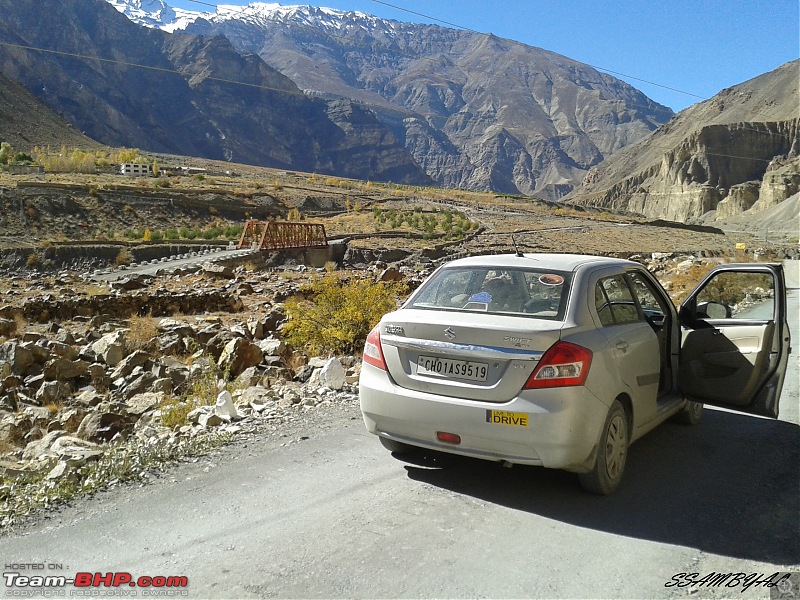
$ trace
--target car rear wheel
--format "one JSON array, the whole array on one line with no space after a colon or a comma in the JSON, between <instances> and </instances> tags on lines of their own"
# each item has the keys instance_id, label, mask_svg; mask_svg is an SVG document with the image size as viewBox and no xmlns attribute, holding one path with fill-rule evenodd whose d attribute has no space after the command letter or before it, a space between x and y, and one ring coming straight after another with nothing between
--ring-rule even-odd
<instances>
[{"instance_id":1,"label":"car rear wheel","mask_svg":"<svg viewBox=\"0 0 800 600\"><path fill-rule=\"evenodd\" d=\"M587 490L594 493L606 495L612 493L619 485L622 479L626 462L629 442L628 421L626 413L619 401L615 400L611 406L605 422L594 466L590 472L579 475L580 484Z\"/></svg>"},{"instance_id":2,"label":"car rear wheel","mask_svg":"<svg viewBox=\"0 0 800 600\"><path fill-rule=\"evenodd\" d=\"M675 414L673 418L676 422L687 425L697 425L701 420L703 412L703 404L699 402L687 401L686 405L677 413Z\"/></svg>"},{"instance_id":3,"label":"car rear wheel","mask_svg":"<svg viewBox=\"0 0 800 600\"><path fill-rule=\"evenodd\" d=\"M415 451L415 447L411 446L407 444L386 438L381 436L379 438L382 445L388 450L394 454L407 454L411 453Z\"/></svg>"}]
</instances>

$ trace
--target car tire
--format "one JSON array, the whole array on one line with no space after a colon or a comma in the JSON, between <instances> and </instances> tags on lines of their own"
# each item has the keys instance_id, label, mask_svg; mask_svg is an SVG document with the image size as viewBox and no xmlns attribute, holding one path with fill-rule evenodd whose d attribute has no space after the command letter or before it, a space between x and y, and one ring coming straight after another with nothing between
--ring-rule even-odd
<instances>
[{"instance_id":1,"label":"car tire","mask_svg":"<svg viewBox=\"0 0 800 600\"><path fill-rule=\"evenodd\" d=\"M674 415L673 419L677 422L686 425L697 425L701 420L703 412L703 403L687 400L686 404L679 412Z\"/></svg>"},{"instance_id":2,"label":"car tire","mask_svg":"<svg viewBox=\"0 0 800 600\"><path fill-rule=\"evenodd\" d=\"M386 438L381 436L379 439L381 444L389 451L394 454L409 454L414 452L415 448L407 444Z\"/></svg>"},{"instance_id":3,"label":"car tire","mask_svg":"<svg viewBox=\"0 0 800 600\"><path fill-rule=\"evenodd\" d=\"M580 483L587 491L603 495L607 495L616 490L622 480L627 456L630 437L627 414L619 401L615 399L610 408L603 429L594 466L590 472L579 474Z\"/></svg>"}]
</instances>

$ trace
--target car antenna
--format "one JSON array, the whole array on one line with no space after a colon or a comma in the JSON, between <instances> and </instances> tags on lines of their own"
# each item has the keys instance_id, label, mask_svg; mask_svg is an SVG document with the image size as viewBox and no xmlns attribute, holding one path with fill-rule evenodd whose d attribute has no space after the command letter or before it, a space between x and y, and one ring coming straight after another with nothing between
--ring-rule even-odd
<instances>
[{"instance_id":1,"label":"car antenna","mask_svg":"<svg viewBox=\"0 0 800 600\"><path fill-rule=\"evenodd\" d=\"M511 235L511 240L517 257L523 257L523 254L517 245L516 241L515 241L513 233Z\"/></svg>"}]
</instances>

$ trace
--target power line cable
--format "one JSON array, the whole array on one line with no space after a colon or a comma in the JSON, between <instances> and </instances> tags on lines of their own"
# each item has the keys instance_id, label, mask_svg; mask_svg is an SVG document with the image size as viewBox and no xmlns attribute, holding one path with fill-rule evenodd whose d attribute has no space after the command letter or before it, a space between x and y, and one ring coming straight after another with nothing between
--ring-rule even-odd
<instances>
[{"instance_id":1,"label":"power line cable","mask_svg":"<svg viewBox=\"0 0 800 600\"><path fill-rule=\"evenodd\" d=\"M461 30L488 37L493 34L483 32L419 12L408 9L380 0L372 0L373 2ZM604 72L644 83L700 99L705 101L705 97L638 77L626 74L610 69L581 62L585 65L599 72ZM296 22L293 26L327 36L331 39L352 42L349 38L323 31L307 24ZM437 61L436 57L429 57L393 50L393 53L419 60ZM213 8L218 12L221 6L201 0L186 0L192 3ZM247 15L246 7L235 8L225 5L226 12ZM508 38L501 38L506 41L524 48L533 48L533 46ZM631 107L645 108L649 109L653 106L628 103L627 105Z\"/></svg>"},{"instance_id":2,"label":"power line cable","mask_svg":"<svg viewBox=\"0 0 800 600\"><path fill-rule=\"evenodd\" d=\"M392 8L431 20L440 23L477 34L486 35L490 35L482 32L470 28L437 18L421 13L379 0L372 0L373 2Z\"/></svg>"},{"instance_id":3,"label":"power line cable","mask_svg":"<svg viewBox=\"0 0 800 600\"><path fill-rule=\"evenodd\" d=\"M587 63L582 63L596 70L602 71L630 79L656 86L660 88L705 100L705 97L696 94L640 78L603 67L598 66ZM491 35L484 32L480 32L470 28L446 21L393 4L380 0L371 0L372 2L386 6L434 21L452 26L460 29L487 36ZM532 46L512 39L508 39L509 42L528 48Z\"/></svg>"},{"instance_id":4,"label":"power line cable","mask_svg":"<svg viewBox=\"0 0 800 600\"><path fill-rule=\"evenodd\" d=\"M122 66L138 68L178 75L184 78L184 74L177 70L119 60L81 54L7 42L0 42L2 46L10 47L87 60L93 60L103 63L117 64ZM223 78L208 76L204 79L218 82L305 97L307 96L301 91L296 92L289 90ZM413 11L379 0L371 1L393 8L481 35L490 35L424 14ZM306 28L334 39L338 38L348 41L352 41L342 36L336 36L307 25L295 22L293 25ZM214 8L218 11L220 6L200 0L188 0L192 2ZM722 156L747 160L765 160L740 156L718 154ZM761 133L782 136L778 133L748 128L744 128ZM507 41L528 48L532 46L513 40ZM246 14L244 6L236 10L228 11ZM435 60L434 58L409 55L419 59ZM366 105L366 103L359 101L354 101L359 104ZM587 65L595 69L600 69L598 67ZM705 153L709 155L718 155L713 153ZM653 84L670 89L659 84ZM657 149L667 149L662 146Z\"/></svg>"},{"instance_id":5,"label":"power line cable","mask_svg":"<svg viewBox=\"0 0 800 600\"><path fill-rule=\"evenodd\" d=\"M86 55L81 54L7 42L0 42L0 46L4 46L74 58L97 61L103 63L115 64L127 67L140 68L153 71L176 75L184 77L184 74L177 70L112 59ZM210 76L206 76L207 80L259 89L303 97L308 97L302 91L294 92L289 90ZM743 156L704 152L709 156L716 156L771 163L771 160ZM783 136L779 133L764 131L753 128L742 128L760 133ZM675 147L653 146L651 147L663 151L673 151Z\"/></svg>"},{"instance_id":6,"label":"power line cable","mask_svg":"<svg viewBox=\"0 0 800 600\"><path fill-rule=\"evenodd\" d=\"M184 77L185 75L178 70L124 61L74 53L50 49L7 42L0 42L0 46L4 46L74 58L97 61L103 63L108 63L115 64L127 67L132 67L178 75ZM245 82L210 76L206 76L204 79L218 82L244 86L263 90L279 92L293 95L307 97L302 91L294 92L289 90Z\"/></svg>"},{"instance_id":7,"label":"power line cable","mask_svg":"<svg viewBox=\"0 0 800 600\"><path fill-rule=\"evenodd\" d=\"M458 29L485 36L491 35L453 22L437 18L427 14L411 10L384 0L371 0L372 2L414 15ZM582 63L598 71L603 71L673 91L705 100L703 96L640 78L602 67L595 66L588 63ZM333 34L303 23L295 22L293 26L311 31L317 34L326 36L330 39L351 42L352 40L346 37ZM428 57L401 52L394 50L395 53L419 60L428 60L434 62L438 59L434 57ZM212 8L219 12L219 5L201 0L187 0L190 2ZM229 5L225 7L228 13L236 13L247 15L246 9L250 6L240 6L237 10ZM525 48L534 48L530 45L511 39L503 38L509 42ZM628 107L650 109L651 105L646 105L631 103L626 103ZM783 137L783 134L767 131L759 131L759 133ZM357 101L362 104L367 104Z\"/></svg>"}]
</instances>

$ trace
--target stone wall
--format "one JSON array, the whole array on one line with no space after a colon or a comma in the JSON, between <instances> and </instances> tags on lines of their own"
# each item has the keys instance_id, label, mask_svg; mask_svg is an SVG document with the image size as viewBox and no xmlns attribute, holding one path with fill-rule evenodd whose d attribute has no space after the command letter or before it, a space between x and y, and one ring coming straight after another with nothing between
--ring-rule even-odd
<instances>
[{"instance_id":1,"label":"stone wall","mask_svg":"<svg viewBox=\"0 0 800 600\"><path fill-rule=\"evenodd\" d=\"M197 314L216 311L237 312L243 310L243 304L237 296L217 290L200 292L156 294L143 292L120 294L106 294L93 296L55 299L48 296L33 297L25 301L19 306L0 306L0 317L13 318L15 314L21 314L26 320L44 323L53 320L63 321L81 317L91 317L97 315L106 315L118 318L127 318L133 315L150 315L155 317L178 314Z\"/></svg>"}]
</instances>

